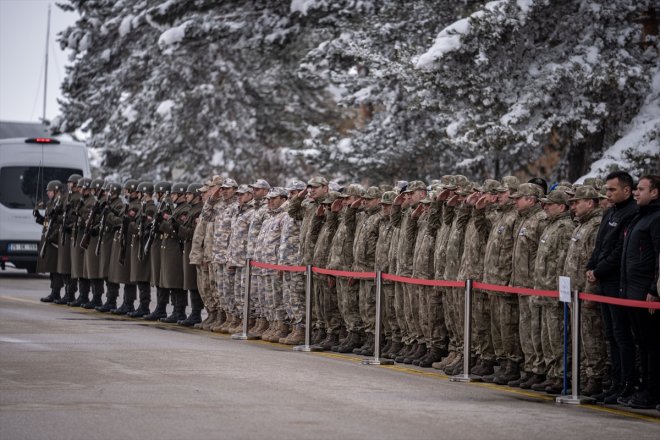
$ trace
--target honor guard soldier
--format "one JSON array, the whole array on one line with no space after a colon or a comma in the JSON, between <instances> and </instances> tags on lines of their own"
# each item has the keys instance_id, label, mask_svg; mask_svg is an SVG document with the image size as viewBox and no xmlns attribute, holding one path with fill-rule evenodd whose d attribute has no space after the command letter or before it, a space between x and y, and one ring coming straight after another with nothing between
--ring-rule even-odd
<instances>
[{"instance_id":1,"label":"honor guard soldier","mask_svg":"<svg viewBox=\"0 0 660 440\"><path fill-rule=\"evenodd\" d=\"M87 212L94 203L94 198L91 194L91 179L87 178L82 178L78 180L77 188L79 196L76 203L72 207L70 214L73 221L70 246L71 246L71 273L73 278L78 280L78 286L79 294L77 299L67 305L75 307L80 307L89 302L89 296L91 283L84 275L84 263L85 265L84 251L80 246L80 241L83 235L81 231Z\"/></svg>"},{"instance_id":2,"label":"honor guard soldier","mask_svg":"<svg viewBox=\"0 0 660 440\"><path fill-rule=\"evenodd\" d=\"M77 190L77 183L83 177L79 174L72 174L67 181L67 186L68 192L62 195L62 212L58 224L58 273L62 274L65 286L65 296L61 299L54 302L57 304L66 304L73 303L75 299L75 294L78 290L77 281L71 275L71 233L73 224L73 220L70 214L73 205L75 205L80 197Z\"/></svg>"},{"instance_id":3,"label":"honor guard soldier","mask_svg":"<svg viewBox=\"0 0 660 440\"><path fill-rule=\"evenodd\" d=\"M190 292L191 314L186 318L178 321L178 324L189 327L193 326L201 322L201 312L204 305L198 287L197 268L195 264L191 264L190 259L190 254L192 247L192 241L196 226L199 222L203 206L202 195L199 191L203 184L193 183L188 186L185 195L185 201L189 208L188 213L181 216L180 219L182 222L178 227L178 237L184 244L182 269L183 271L183 289Z\"/></svg>"},{"instance_id":4,"label":"honor guard soldier","mask_svg":"<svg viewBox=\"0 0 660 440\"><path fill-rule=\"evenodd\" d=\"M49 295L41 299L42 302L53 302L61 299L61 290L64 285L63 277L57 270L57 260L58 256L57 243L57 217L62 205L62 183L56 179L47 184L46 191L48 198L45 208L45 214L42 216L36 206L33 211L35 221L43 226L42 231L41 238L38 249L37 272L42 273L48 272L50 277L50 285L51 291Z\"/></svg>"}]
</instances>

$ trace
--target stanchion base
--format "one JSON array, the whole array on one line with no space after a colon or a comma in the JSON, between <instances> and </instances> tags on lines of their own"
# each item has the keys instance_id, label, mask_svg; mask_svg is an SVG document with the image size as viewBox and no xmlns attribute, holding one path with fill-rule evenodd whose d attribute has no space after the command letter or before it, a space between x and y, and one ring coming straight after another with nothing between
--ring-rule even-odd
<instances>
[{"instance_id":1,"label":"stanchion base","mask_svg":"<svg viewBox=\"0 0 660 440\"><path fill-rule=\"evenodd\" d=\"M393 365L394 361L390 359L378 358L372 358L370 359L366 359L361 361L362 366L363 365Z\"/></svg>"},{"instance_id":2,"label":"stanchion base","mask_svg":"<svg viewBox=\"0 0 660 440\"><path fill-rule=\"evenodd\" d=\"M293 347L293 351L302 352L318 352L323 351L325 350L321 347L316 345L298 345L300 346L295 346Z\"/></svg>"},{"instance_id":3,"label":"stanchion base","mask_svg":"<svg viewBox=\"0 0 660 440\"><path fill-rule=\"evenodd\" d=\"M555 402L559 404L570 404L575 405L588 404L592 404L596 402L596 400L590 397L585 396L573 395L568 395L564 396L560 396L556 397Z\"/></svg>"},{"instance_id":4,"label":"stanchion base","mask_svg":"<svg viewBox=\"0 0 660 440\"><path fill-rule=\"evenodd\" d=\"M463 375L458 375L449 377L449 380L453 382L463 382L467 383L472 382L477 382L481 380L480 377L469 375L461 374Z\"/></svg>"},{"instance_id":5,"label":"stanchion base","mask_svg":"<svg viewBox=\"0 0 660 440\"><path fill-rule=\"evenodd\" d=\"M260 338L258 336L243 333L232 334L231 338L235 340L255 340Z\"/></svg>"}]
</instances>

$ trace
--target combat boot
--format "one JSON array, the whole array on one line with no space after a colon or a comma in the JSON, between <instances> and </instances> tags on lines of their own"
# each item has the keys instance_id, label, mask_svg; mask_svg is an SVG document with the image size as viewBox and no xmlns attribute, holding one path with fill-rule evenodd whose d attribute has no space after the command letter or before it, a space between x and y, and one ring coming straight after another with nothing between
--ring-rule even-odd
<instances>
[{"instance_id":1,"label":"combat boot","mask_svg":"<svg viewBox=\"0 0 660 440\"><path fill-rule=\"evenodd\" d=\"M79 295L77 299L72 302L67 304L68 306L73 307L80 307L85 303L89 302L90 284L89 280L81 278L78 280L79 288Z\"/></svg>"},{"instance_id":2,"label":"combat boot","mask_svg":"<svg viewBox=\"0 0 660 440\"><path fill-rule=\"evenodd\" d=\"M207 309L207 317L201 322L194 325L195 329L196 328L205 330L205 326L208 326L210 323L215 321L217 317L217 312L218 311L214 310Z\"/></svg>"},{"instance_id":3,"label":"combat boot","mask_svg":"<svg viewBox=\"0 0 660 440\"><path fill-rule=\"evenodd\" d=\"M250 333L256 337L261 338L263 334L267 331L269 327L269 323L266 318L261 317L263 318L258 318L257 323L255 327Z\"/></svg>"},{"instance_id":4,"label":"combat boot","mask_svg":"<svg viewBox=\"0 0 660 440\"><path fill-rule=\"evenodd\" d=\"M313 330L313 334L311 344L313 345L317 345L321 343L327 336L325 329L326 328L318 328Z\"/></svg>"},{"instance_id":5,"label":"combat boot","mask_svg":"<svg viewBox=\"0 0 660 440\"><path fill-rule=\"evenodd\" d=\"M276 323L276 329L270 337L269 341L273 343L279 343L280 339L286 338L289 332L289 326L282 320L277 320Z\"/></svg>"},{"instance_id":6,"label":"combat boot","mask_svg":"<svg viewBox=\"0 0 660 440\"><path fill-rule=\"evenodd\" d=\"M397 353L403 348L403 343L399 341L392 341L392 344L388 351L383 353L382 357L388 359L393 359L395 358Z\"/></svg>"},{"instance_id":7,"label":"combat boot","mask_svg":"<svg viewBox=\"0 0 660 440\"><path fill-rule=\"evenodd\" d=\"M186 318L178 322L178 324L183 326L190 327L202 322L201 316L201 312L203 307L203 302L200 295L198 289L191 289L190 292L191 311L190 315Z\"/></svg>"},{"instance_id":8,"label":"combat boot","mask_svg":"<svg viewBox=\"0 0 660 440\"><path fill-rule=\"evenodd\" d=\"M49 303L55 302L61 300L61 295L59 290L51 289L50 295L40 298L41 303L42 302Z\"/></svg>"},{"instance_id":9,"label":"combat boot","mask_svg":"<svg viewBox=\"0 0 660 440\"><path fill-rule=\"evenodd\" d=\"M325 339L319 344L318 344L322 349L327 351L331 350L331 346L338 345L339 340L339 336L338 334L333 332L334 333L328 333Z\"/></svg>"},{"instance_id":10,"label":"combat boot","mask_svg":"<svg viewBox=\"0 0 660 440\"><path fill-rule=\"evenodd\" d=\"M162 318L167 316L166 310L168 302L168 291L165 289L157 288L156 293L156 307L153 312L152 312L142 318L148 321L157 321Z\"/></svg>"},{"instance_id":11,"label":"combat boot","mask_svg":"<svg viewBox=\"0 0 660 440\"><path fill-rule=\"evenodd\" d=\"M451 363L447 365L443 371L446 375L450 376L462 373L464 362L464 353L457 353L456 357Z\"/></svg>"},{"instance_id":12,"label":"combat boot","mask_svg":"<svg viewBox=\"0 0 660 440\"><path fill-rule=\"evenodd\" d=\"M151 291L148 283L144 282L138 282L137 286L139 293L139 304L138 308L134 311L126 314L130 317L135 318L140 318L150 314Z\"/></svg>"},{"instance_id":13,"label":"combat boot","mask_svg":"<svg viewBox=\"0 0 660 440\"><path fill-rule=\"evenodd\" d=\"M102 303L103 287L102 280L92 280L91 283L92 297L91 301L87 302L88 303L82 305L83 308L88 309L95 309L99 306L102 306L103 302Z\"/></svg>"},{"instance_id":14,"label":"combat boot","mask_svg":"<svg viewBox=\"0 0 660 440\"><path fill-rule=\"evenodd\" d=\"M501 367L495 375L493 383L500 385L507 385L509 381L510 381L520 378L519 368L518 364L508 359L505 366Z\"/></svg>"},{"instance_id":15,"label":"combat boot","mask_svg":"<svg viewBox=\"0 0 660 440\"><path fill-rule=\"evenodd\" d=\"M70 302L74 302L74 293L73 293L69 283L65 283L64 289L65 293L60 299L56 299L52 302L55 304L62 305L66 305Z\"/></svg>"},{"instance_id":16,"label":"combat boot","mask_svg":"<svg viewBox=\"0 0 660 440\"><path fill-rule=\"evenodd\" d=\"M434 363L442 360L443 355L446 355L447 353L446 349L437 348L433 346L427 353L425 357L419 361L419 366L423 368L430 368Z\"/></svg>"},{"instance_id":17,"label":"combat boot","mask_svg":"<svg viewBox=\"0 0 660 440\"><path fill-rule=\"evenodd\" d=\"M235 326L238 319L236 315L228 313L227 316L225 323L220 326L219 331L219 332L224 334L228 334L231 328Z\"/></svg>"},{"instance_id":18,"label":"combat boot","mask_svg":"<svg viewBox=\"0 0 660 440\"><path fill-rule=\"evenodd\" d=\"M532 384L530 388L534 391L541 391L539 392L545 391L546 387L550 386L553 382L556 379L549 377L545 377L547 378L543 381L538 383Z\"/></svg>"},{"instance_id":19,"label":"combat boot","mask_svg":"<svg viewBox=\"0 0 660 440\"><path fill-rule=\"evenodd\" d=\"M432 364L432 368L444 371L444 367L445 368L453 362L458 354L456 351L450 351L449 354L440 361L439 362L435 362Z\"/></svg>"},{"instance_id":20,"label":"combat boot","mask_svg":"<svg viewBox=\"0 0 660 440\"><path fill-rule=\"evenodd\" d=\"M634 384L631 382L626 382L622 388L617 396L616 404L617 403L624 406L628 406L632 397L636 391Z\"/></svg>"},{"instance_id":21,"label":"combat boot","mask_svg":"<svg viewBox=\"0 0 660 440\"><path fill-rule=\"evenodd\" d=\"M278 343L282 344L286 343L284 342L288 337L295 329L293 325L288 325L288 330L286 336L279 339Z\"/></svg>"},{"instance_id":22,"label":"combat boot","mask_svg":"<svg viewBox=\"0 0 660 440\"><path fill-rule=\"evenodd\" d=\"M521 382L520 385L519 385L521 389L530 389L533 385L538 384L539 384L545 381L545 376L540 374L534 374L536 373L528 375L528 380Z\"/></svg>"},{"instance_id":23,"label":"combat boot","mask_svg":"<svg viewBox=\"0 0 660 440\"><path fill-rule=\"evenodd\" d=\"M426 354L426 345L422 343L416 343L417 347L415 351L411 353L408 357L404 358L403 364L412 364L414 360L420 359L422 357Z\"/></svg>"},{"instance_id":24,"label":"combat boot","mask_svg":"<svg viewBox=\"0 0 660 440\"><path fill-rule=\"evenodd\" d=\"M403 363L405 359L411 355L417 348L417 344L416 342L414 343L406 344L402 350L398 353L394 360L395 360L396 363Z\"/></svg>"},{"instance_id":25,"label":"combat boot","mask_svg":"<svg viewBox=\"0 0 660 440\"><path fill-rule=\"evenodd\" d=\"M392 343L392 342L391 338L387 338L385 344L381 348L380 352L382 357L384 353L386 353L390 350ZM382 340L381 343L382 345Z\"/></svg>"},{"instance_id":26,"label":"combat boot","mask_svg":"<svg viewBox=\"0 0 660 440\"><path fill-rule=\"evenodd\" d=\"M477 365L471 369L470 373L476 376L483 377L494 373L495 362L488 360L480 359Z\"/></svg>"},{"instance_id":27,"label":"combat boot","mask_svg":"<svg viewBox=\"0 0 660 440\"><path fill-rule=\"evenodd\" d=\"M294 329L284 340L279 342L288 345L301 345L305 343L305 328L303 324L298 324L294 326Z\"/></svg>"},{"instance_id":28,"label":"combat boot","mask_svg":"<svg viewBox=\"0 0 660 440\"><path fill-rule=\"evenodd\" d=\"M530 379L530 373L523 371L518 378L512 380L507 383L507 386L515 388L520 386L523 383Z\"/></svg>"},{"instance_id":29,"label":"combat boot","mask_svg":"<svg viewBox=\"0 0 660 440\"><path fill-rule=\"evenodd\" d=\"M235 321L232 326L228 328L228 333L231 334L242 333L243 327L244 318L239 315L236 315L235 320Z\"/></svg>"},{"instance_id":30,"label":"combat boot","mask_svg":"<svg viewBox=\"0 0 660 440\"><path fill-rule=\"evenodd\" d=\"M373 352L374 342L374 335L371 333L366 333L366 336L362 345L352 350L353 353L356 354L362 355L364 350L365 351L366 351L370 349L370 347Z\"/></svg>"},{"instance_id":31,"label":"combat boot","mask_svg":"<svg viewBox=\"0 0 660 440\"><path fill-rule=\"evenodd\" d=\"M360 334L357 332L353 331L350 332L343 345L337 343L337 352L342 353L350 353L354 350L362 345L362 340ZM329 348L332 349L332 347Z\"/></svg>"},{"instance_id":32,"label":"combat boot","mask_svg":"<svg viewBox=\"0 0 660 440\"><path fill-rule=\"evenodd\" d=\"M424 345L424 354L420 357L413 359L412 364L412 365L419 366L420 362L429 354L429 351L428 346L427 348L425 344L420 343L420 345ZM404 362L405 364L405 359Z\"/></svg>"},{"instance_id":33,"label":"combat boot","mask_svg":"<svg viewBox=\"0 0 660 440\"><path fill-rule=\"evenodd\" d=\"M123 303L122 303L121 307L111 312L116 315L125 315L131 313L135 311L134 305L137 295L137 290L136 285L132 284L125 284L124 287Z\"/></svg>"},{"instance_id":34,"label":"combat boot","mask_svg":"<svg viewBox=\"0 0 660 440\"><path fill-rule=\"evenodd\" d=\"M559 378L554 378L552 382L545 387L544 391L549 394L558 394L562 393L563 389L563 380Z\"/></svg>"},{"instance_id":35,"label":"combat boot","mask_svg":"<svg viewBox=\"0 0 660 440\"><path fill-rule=\"evenodd\" d=\"M224 309L220 308L216 310L216 318L214 322L211 322L207 325L203 326L203 330L208 330L215 333L220 333L221 328L226 323L228 319L228 315L226 313Z\"/></svg>"},{"instance_id":36,"label":"combat boot","mask_svg":"<svg viewBox=\"0 0 660 440\"><path fill-rule=\"evenodd\" d=\"M619 382L611 381L610 387L598 394L590 396L600 403L615 403L617 396L621 389L621 386ZM609 397L609 402L607 401Z\"/></svg>"},{"instance_id":37,"label":"combat boot","mask_svg":"<svg viewBox=\"0 0 660 440\"><path fill-rule=\"evenodd\" d=\"M586 396L590 397L602 393L603 388L602 385L602 380L598 378L589 378L585 387L580 387L582 388L580 394Z\"/></svg>"}]
</instances>

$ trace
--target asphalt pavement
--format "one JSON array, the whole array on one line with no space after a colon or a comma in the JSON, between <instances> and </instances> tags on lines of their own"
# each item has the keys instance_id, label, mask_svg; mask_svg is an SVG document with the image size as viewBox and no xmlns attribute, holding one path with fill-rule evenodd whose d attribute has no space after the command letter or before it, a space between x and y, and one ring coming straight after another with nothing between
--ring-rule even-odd
<instances>
[{"instance_id":1,"label":"asphalt pavement","mask_svg":"<svg viewBox=\"0 0 660 440\"><path fill-rule=\"evenodd\" d=\"M452 383L437 370L405 366L361 366L362 356L327 353L297 353L287 346L256 341L236 341L227 336L170 325L105 315L95 312L38 302L47 293L48 279L12 271L0 272L0 440L19 439L320 439L518 439L625 438L660 439L660 411L632 411L619 407L558 405L545 394L485 384Z\"/></svg>"}]
</instances>

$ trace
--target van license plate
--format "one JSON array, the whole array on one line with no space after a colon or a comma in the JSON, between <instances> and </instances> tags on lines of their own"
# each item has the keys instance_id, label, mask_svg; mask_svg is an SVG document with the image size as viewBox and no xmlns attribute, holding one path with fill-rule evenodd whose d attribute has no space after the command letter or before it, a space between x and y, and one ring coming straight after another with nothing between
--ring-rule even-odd
<instances>
[{"instance_id":1,"label":"van license plate","mask_svg":"<svg viewBox=\"0 0 660 440\"><path fill-rule=\"evenodd\" d=\"M12 243L8 245L8 251L17 252L27 252L32 251L36 252L38 248L38 245L34 243Z\"/></svg>"}]
</instances>

